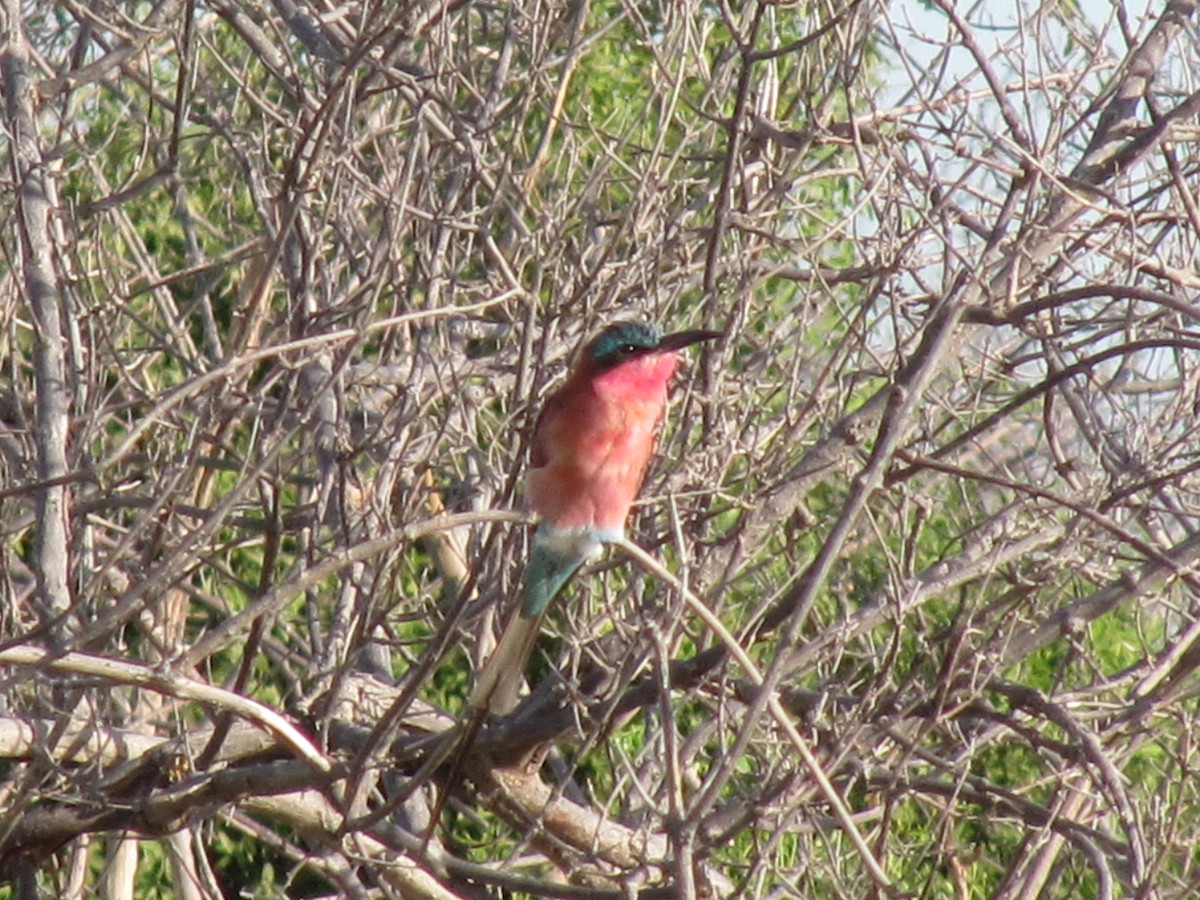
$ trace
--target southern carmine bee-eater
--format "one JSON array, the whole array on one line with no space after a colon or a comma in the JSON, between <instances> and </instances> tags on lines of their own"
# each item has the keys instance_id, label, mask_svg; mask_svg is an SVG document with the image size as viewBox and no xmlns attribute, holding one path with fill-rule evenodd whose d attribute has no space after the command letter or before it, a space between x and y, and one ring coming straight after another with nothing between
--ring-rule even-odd
<instances>
[{"instance_id":1,"label":"southern carmine bee-eater","mask_svg":"<svg viewBox=\"0 0 1200 900\"><path fill-rule=\"evenodd\" d=\"M669 382L680 364L680 349L722 336L720 331L693 330L667 334L651 323L624 320L608 326L586 345L576 366L564 385L548 399L535 425L526 493L528 504L539 520L525 572L523 601L482 670L467 704L473 713L504 713L515 707L522 675L539 633L540 621L547 607L581 565L600 554L604 542L623 538L626 519L646 473L666 404Z\"/></svg>"}]
</instances>

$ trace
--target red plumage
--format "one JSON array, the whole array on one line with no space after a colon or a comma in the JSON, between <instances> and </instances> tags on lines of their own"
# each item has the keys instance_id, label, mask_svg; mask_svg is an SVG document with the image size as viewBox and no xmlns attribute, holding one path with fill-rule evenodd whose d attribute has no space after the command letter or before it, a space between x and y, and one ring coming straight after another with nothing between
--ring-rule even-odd
<instances>
[{"instance_id":1,"label":"red plumage","mask_svg":"<svg viewBox=\"0 0 1200 900\"><path fill-rule=\"evenodd\" d=\"M599 373L588 362L588 355L564 385L546 403L535 427L526 497L533 512L554 529L592 528L605 533L620 533L648 467L667 397L667 387L680 362L676 352L669 350L638 356Z\"/></svg>"}]
</instances>

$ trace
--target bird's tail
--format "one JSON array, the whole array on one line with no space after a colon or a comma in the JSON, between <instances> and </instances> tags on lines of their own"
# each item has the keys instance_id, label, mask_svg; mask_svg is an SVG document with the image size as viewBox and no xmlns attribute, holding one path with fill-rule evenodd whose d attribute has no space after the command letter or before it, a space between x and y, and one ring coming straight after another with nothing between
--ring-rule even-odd
<instances>
[{"instance_id":1,"label":"bird's tail","mask_svg":"<svg viewBox=\"0 0 1200 900\"><path fill-rule=\"evenodd\" d=\"M469 708L497 714L507 713L516 706L522 676L537 639L545 610L583 563L599 546L592 538L574 535L564 540L550 538L540 531L534 540L525 574L523 606L507 625L494 650L480 671L468 702Z\"/></svg>"},{"instance_id":2,"label":"bird's tail","mask_svg":"<svg viewBox=\"0 0 1200 900\"><path fill-rule=\"evenodd\" d=\"M527 616L538 616L557 595L583 563L600 552L601 546L597 540L589 534L572 532L565 535L553 535L542 527L535 536L525 574L523 614Z\"/></svg>"},{"instance_id":3,"label":"bird's tail","mask_svg":"<svg viewBox=\"0 0 1200 900\"><path fill-rule=\"evenodd\" d=\"M529 616L522 610L510 620L492 653L480 671L468 701L469 710L502 715L512 710L517 704L520 684L528 658L531 654L540 630L541 613Z\"/></svg>"},{"instance_id":4,"label":"bird's tail","mask_svg":"<svg viewBox=\"0 0 1200 900\"><path fill-rule=\"evenodd\" d=\"M535 537L525 575L525 588L522 606L507 624L495 648L480 671L468 700L465 724L456 740L446 745L444 752L435 765L452 756L445 785L436 802L429 829L424 839L424 847L428 845L449 795L460 777L472 745L488 715L509 713L517 704L522 676L540 632L541 621L548 606L584 562L600 551L601 545L593 535L580 532L559 536L550 536L540 530Z\"/></svg>"},{"instance_id":5,"label":"bird's tail","mask_svg":"<svg viewBox=\"0 0 1200 900\"><path fill-rule=\"evenodd\" d=\"M505 628L496 647L481 670L468 701L468 708L498 714L506 713L516 706L521 679L539 633L541 620L547 607L586 560L596 555L601 549L601 544L592 533L579 531L557 534L542 526L535 536L525 574L523 606Z\"/></svg>"}]
</instances>

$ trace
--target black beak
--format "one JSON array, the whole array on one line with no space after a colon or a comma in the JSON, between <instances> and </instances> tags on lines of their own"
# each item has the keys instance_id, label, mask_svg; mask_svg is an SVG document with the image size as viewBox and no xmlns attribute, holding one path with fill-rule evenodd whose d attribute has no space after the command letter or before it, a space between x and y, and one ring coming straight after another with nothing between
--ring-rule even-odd
<instances>
[{"instance_id":1,"label":"black beak","mask_svg":"<svg viewBox=\"0 0 1200 900\"><path fill-rule=\"evenodd\" d=\"M678 350L700 342L717 339L724 336L723 332L707 330L692 330L673 333L663 336L658 343L656 350L662 351L669 350Z\"/></svg>"}]
</instances>

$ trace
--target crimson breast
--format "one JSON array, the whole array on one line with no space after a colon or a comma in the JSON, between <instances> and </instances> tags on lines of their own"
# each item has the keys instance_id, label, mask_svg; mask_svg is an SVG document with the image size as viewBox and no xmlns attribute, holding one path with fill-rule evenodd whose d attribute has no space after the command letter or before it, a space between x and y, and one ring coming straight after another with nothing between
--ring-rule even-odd
<instances>
[{"instance_id":1,"label":"crimson breast","mask_svg":"<svg viewBox=\"0 0 1200 900\"><path fill-rule=\"evenodd\" d=\"M579 373L548 401L536 428L527 491L528 504L543 521L557 529L589 528L614 533L622 532L629 508L639 491L654 444L658 425L665 405L667 384L679 361L674 353L651 355L599 374Z\"/></svg>"}]
</instances>

